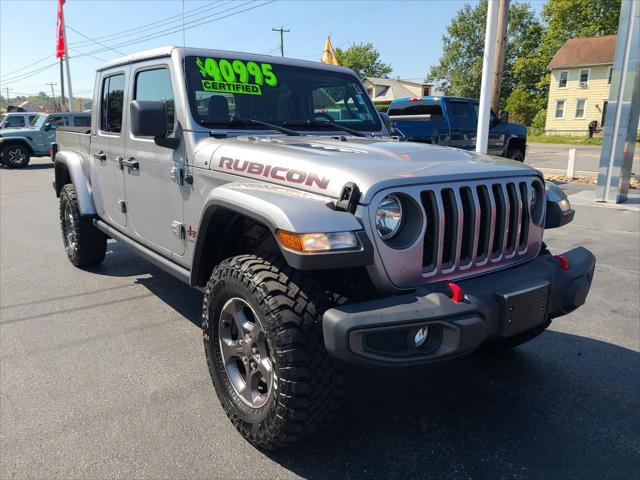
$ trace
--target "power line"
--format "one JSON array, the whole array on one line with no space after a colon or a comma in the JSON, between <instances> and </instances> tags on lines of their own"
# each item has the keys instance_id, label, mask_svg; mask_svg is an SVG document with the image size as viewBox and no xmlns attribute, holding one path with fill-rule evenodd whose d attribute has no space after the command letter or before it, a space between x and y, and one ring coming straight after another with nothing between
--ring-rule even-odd
<instances>
[{"instance_id":1,"label":"power line","mask_svg":"<svg viewBox=\"0 0 640 480\"><path fill-rule=\"evenodd\" d=\"M54 66L58 65L57 60L56 62L29 72L12 77L11 78L2 80L2 84L10 84L15 83L19 81L42 72Z\"/></svg>"},{"instance_id":2,"label":"power line","mask_svg":"<svg viewBox=\"0 0 640 480\"><path fill-rule=\"evenodd\" d=\"M278 0L271 0L258 5L249 7L241 10L237 10L222 16L201 22L200 20L227 12L255 2L253 1L246 2L240 5L232 7L226 10L221 11L213 15L209 15L193 21L184 23L187 25L192 24L192 26L184 29L190 29L224 19L247 11L256 9L269 4L273 3ZM159 34L153 34L118 44L112 45L112 48L128 46L144 42L150 40L163 37L181 31L182 26L178 26ZM105 52L104 49L87 52L89 54Z\"/></svg>"},{"instance_id":3,"label":"power line","mask_svg":"<svg viewBox=\"0 0 640 480\"><path fill-rule=\"evenodd\" d=\"M19 68L10 72L6 73L0 77L2 77L2 78L6 77L11 76L15 73L28 68L44 61L51 58L52 54L50 54L32 63Z\"/></svg>"},{"instance_id":4,"label":"power line","mask_svg":"<svg viewBox=\"0 0 640 480\"><path fill-rule=\"evenodd\" d=\"M140 33L146 31L156 29L168 23L172 23L181 19L182 15L177 15L146 24L142 25L110 34L96 37L94 39L103 41L111 38L120 37L124 37ZM194 12L206 9L217 3L222 3L223 0L218 0L218 1L210 3L204 6L191 10L184 11L186 17L190 17L195 15ZM90 43L89 41L80 41L71 43L69 45L79 46Z\"/></svg>"},{"instance_id":5,"label":"power line","mask_svg":"<svg viewBox=\"0 0 640 480\"><path fill-rule=\"evenodd\" d=\"M106 48L115 52L121 55L125 55L124 53L119 51L104 44L97 40L91 38L79 31L68 25L66 25L66 28L87 39L96 44Z\"/></svg>"},{"instance_id":6,"label":"power line","mask_svg":"<svg viewBox=\"0 0 640 480\"><path fill-rule=\"evenodd\" d=\"M185 30L194 28L246 12L273 3L278 0L270 0L258 5L240 10L236 10L242 7L255 2L251 1L223 10L213 14L204 16L192 21L185 23ZM100 61L104 60L94 56L95 53L100 53L117 48L136 44L170 35L182 29L182 25L177 27L173 27L162 33L154 33L133 39L133 40L110 46L105 45L105 48L87 52L83 52L76 49L73 49L80 53L72 57L77 58L87 56ZM14 83L30 76L41 72L57 64L57 62L23 74L15 75L16 73L42 62L52 56L48 55L47 56L13 71L5 74L0 81L3 83ZM203 19L229 12L227 15L219 16L210 20L202 21ZM94 40L102 39L106 37L112 37L120 34L112 34L106 36L98 37ZM206 7L200 7L189 12L194 12ZM79 42L75 44L83 43L87 44L89 41L84 42ZM146 30L138 28L138 32ZM176 17L169 17L169 20ZM192 25L187 28L186 25Z\"/></svg>"}]
</instances>

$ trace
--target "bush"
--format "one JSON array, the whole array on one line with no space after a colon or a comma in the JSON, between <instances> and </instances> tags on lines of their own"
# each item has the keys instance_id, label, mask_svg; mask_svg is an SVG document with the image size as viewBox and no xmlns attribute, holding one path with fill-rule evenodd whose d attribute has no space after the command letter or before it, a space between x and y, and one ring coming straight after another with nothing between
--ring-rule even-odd
<instances>
[{"instance_id":1,"label":"bush","mask_svg":"<svg viewBox=\"0 0 640 480\"><path fill-rule=\"evenodd\" d=\"M535 136L543 134L545 129L547 109L541 109L534 117L528 130L528 134Z\"/></svg>"},{"instance_id":2,"label":"bush","mask_svg":"<svg viewBox=\"0 0 640 480\"><path fill-rule=\"evenodd\" d=\"M375 108L380 112L386 113L389 107L390 103L384 103L382 104L375 104Z\"/></svg>"}]
</instances>

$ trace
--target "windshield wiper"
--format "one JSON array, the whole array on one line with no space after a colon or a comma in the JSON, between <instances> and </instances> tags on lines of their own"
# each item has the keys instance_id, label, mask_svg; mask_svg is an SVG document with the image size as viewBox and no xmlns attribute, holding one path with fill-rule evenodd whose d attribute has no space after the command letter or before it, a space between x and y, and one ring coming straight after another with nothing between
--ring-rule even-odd
<instances>
[{"instance_id":1,"label":"windshield wiper","mask_svg":"<svg viewBox=\"0 0 640 480\"><path fill-rule=\"evenodd\" d=\"M335 129L344 131L358 137L367 137L371 136L362 132L339 124L331 121L322 121L308 120L302 123L288 123L287 125L291 126L308 127L323 127L327 126L335 128Z\"/></svg>"},{"instance_id":2,"label":"windshield wiper","mask_svg":"<svg viewBox=\"0 0 640 480\"><path fill-rule=\"evenodd\" d=\"M291 136L300 136L301 133L282 126L277 125L250 118L244 118L234 117L228 122L213 122L203 121L202 124L214 125L222 125L226 127L236 126L240 126L257 125L264 126L269 128Z\"/></svg>"}]
</instances>

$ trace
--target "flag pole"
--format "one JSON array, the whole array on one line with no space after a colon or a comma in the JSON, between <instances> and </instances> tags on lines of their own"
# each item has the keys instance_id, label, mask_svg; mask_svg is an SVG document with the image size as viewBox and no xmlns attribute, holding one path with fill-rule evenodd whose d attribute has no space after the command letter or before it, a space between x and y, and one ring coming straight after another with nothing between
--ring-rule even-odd
<instances>
[{"instance_id":1,"label":"flag pole","mask_svg":"<svg viewBox=\"0 0 640 480\"><path fill-rule=\"evenodd\" d=\"M62 29L65 49L64 53L66 69L68 89L69 106L69 110L71 113L74 109L74 101L72 92L72 88L70 70L68 50L66 34L66 23L64 17L64 13L62 13Z\"/></svg>"}]
</instances>

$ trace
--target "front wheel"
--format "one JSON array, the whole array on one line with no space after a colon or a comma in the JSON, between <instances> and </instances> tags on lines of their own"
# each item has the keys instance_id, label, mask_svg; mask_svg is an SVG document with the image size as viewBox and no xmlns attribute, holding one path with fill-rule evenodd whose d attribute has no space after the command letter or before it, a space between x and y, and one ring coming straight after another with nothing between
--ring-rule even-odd
<instances>
[{"instance_id":1,"label":"front wheel","mask_svg":"<svg viewBox=\"0 0 640 480\"><path fill-rule=\"evenodd\" d=\"M507 154L507 158L517 161L522 162L524 161L524 152L518 148L513 148L509 150Z\"/></svg>"},{"instance_id":2,"label":"front wheel","mask_svg":"<svg viewBox=\"0 0 640 480\"><path fill-rule=\"evenodd\" d=\"M27 166L30 160L30 152L25 146L16 144L6 146L2 150L2 163L11 168L23 168Z\"/></svg>"},{"instance_id":3,"label":"front wheel","mask_svg":"<svg viewBox=\"0 0 640 480\"><path fill-rule=\"evenodd\" d=\"M203 306L203 335L206 358L215 390L227 415L241 434L251 442L261 448L272 450L300 440L327 424L338 408L343 378L337 361L328 355L322 338L321 317L329 298L300 273L290 269L280 258L271 260L251 255L244 255L225 260L215 268L205 291Z\"/></svg>"}]
</instances>

